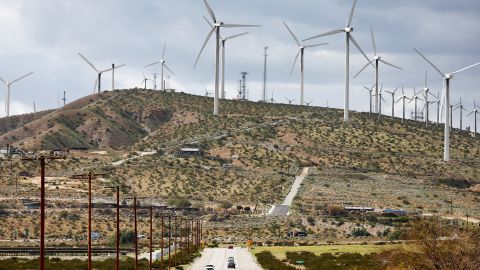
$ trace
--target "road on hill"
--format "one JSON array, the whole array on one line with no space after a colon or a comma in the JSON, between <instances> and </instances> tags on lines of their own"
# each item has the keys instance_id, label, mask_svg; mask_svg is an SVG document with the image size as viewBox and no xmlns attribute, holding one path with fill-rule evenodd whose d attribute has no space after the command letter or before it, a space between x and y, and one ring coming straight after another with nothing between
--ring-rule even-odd
<instances>
[{"instance_id":1,"label":"road on hill","mask_svg":"<svg viewBox=\"0 0 480 270\"><path fill-rule=\"evenodd\" d=\"M306 176L308 176L308 172L309 168L304 168L302 172L299 176L296 176L295 180L292 186L290 191L284 200L284 202L280 205L273 205L269 212L268 211L268 215L275 216L284 216L288 215L289 210L291 205L292 205L293 200L297 194L301 184Z\"/></svg>"},{"instance_id":2,"label":"road on hill","mask_svg":"<svg viewBox=\"0 0 480 270\"><path fill-rule=\"evenodd\" d=\"M228 257L233 257L236 265L234 269L241 270L262 270L262 268L258 265L253 256L246 248L236 248L231 249L223 248L208 248L204 250L201 257L194 261L194 263L187 269L192 270L205 270L205 265L214 265L214 270L228 270L227 265Z\"/></svg>"}]
</instances>

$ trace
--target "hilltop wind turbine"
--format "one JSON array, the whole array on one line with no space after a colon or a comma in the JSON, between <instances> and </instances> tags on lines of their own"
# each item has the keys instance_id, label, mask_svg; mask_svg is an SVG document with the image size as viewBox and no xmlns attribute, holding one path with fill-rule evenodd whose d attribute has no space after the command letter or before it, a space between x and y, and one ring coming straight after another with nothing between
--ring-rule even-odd
<instances>
[{"instance_id":1,"label":"hilltop wind turbine","mask_svg":"<svg viewBox=\"0 0 480 270\"><path fill-rule=\"evenodd\" d=\"M161 89L162 91L165 90L164 75L164 69L166 69L173 75L175 75L173 71L167 66L165 58L166 43L165 41L164 46L161 60L157 61L146 66L144 67L146 68L157 64L161 64Z\"/></svg>"},{"instance_id":2,"label":"hilltop wind turbine","mask_svg":"<svg viewBox=\"0 0 480 270\"><path fill-rule=\"evenodd\" d=\"M425 93L424 95L425 99L425 103L423 109L422 107L422 112L425 112L425 126L428 127L429 119L430 118L429 114L429 110L430 104L436 103L438 101L428 101L428 97Z\"/></svg>"},{"instance_id":3,"label":"hilltop wind turbine","mask_svg":"<svg viewBox=\"0 0 480 270\"><path fill-rule=\"evenodd\" d=\"M381 105L379 99L379 91L378 87L379 79L379 66L380 62L386 65L393 67L397 69L402 70L401 68L386 61L382 59L382 57L377 55L377 49L374 36L373 29L372 27L371 30L371 36L374 53L374 55L373 60L372 60L363 67L354 77L355 78L361 73L370 65L374 62L375 64L375 83L376 81L375 94L376 98L375 99L375 111L377 114Z\"/></svg>"},{"instance_id":4,"label":"hilltop wind turbine","mask_svg":"<svg viewBox=\"0 0 480 270\"><path fill-rule=\"evenodd\" d=\"M0 79L6 86L6 93L5 106L6 116L9 117L10 115L10 95L11 85L14 83L19 81L32 74L34 73L32 72L29 73L24 75L12 81L5 81L4 79L0 78Z\"/></svg>"},{"instance_id":5,"label":"hilltop wind turbine","mask_svg":"<svg viewBox=\"0 0 480 270\"><path fill-rule=\"evenodd\" d=\"M422 100L422 101L424 100L419 97L419 96L421 92L421 91L417 93L415 88L412 90L414 90L414 94L411 99L410 97L410 102L409 102L410 104L413 100L414 102L415 107L414 112L414 121L417 121L417 117L418 109L417 111L418 106L417 106L418 104L418 100Z\"/></svg>"},{"instance_id":6,"label":"hilltop wind turbine","mask_svg":"<svg viewBox=\"0 0 480 270\"><path fill-rule=\"evenodd\" d=\"M444 137L445 135L444 142L444 161L448 162L450 159L450 133L449 120L450 116L448 110L450 103L450 81L454 75L460 72L467 70L480 64L480 63L476 63L448 74L444 73L438 68L428 59L424 55L414 48L415 52L417 53L426 61L443 77L444 82L445 110L445 124Z\"/></svg>"},{"instance_id":7,"label":"hilltop wind turbine","mask_svg":"<svg viewBox=\"0 0 480 270\"><path fill-rule=\"evenodd\" d=\"M213 115L219 115L219 73L220 51L220 29L223 28L251 27L258 27L261 25L255 25L233 24L227 24L223 22L218 21L213 11L206 0L203 1L213 22L212 26L213 26L207 35L202 47L199 53L195 62L194 67L195 68L202 53L207 44L214 32L215 32L216 36L215 65L215 87L214 106L214 110Z\"/></svg>"},{"instance_id":8,"label":"hilltop wind turbine","mask_svg":"<svg viewBox=\"0 0 480 270\"><path fill-rule=\"evenodd\" d=\"M372 61L367 57L354 38L352 33L355 28L351 27L355 8L357 0L354 0L353 5L348 18L347 23L345 28L335 30L318 35L308 38L302 41L305 41L317 38L336 34L344 32L346 35L346 53L345 76L345 82L344 105L344 121L347 122L349 121L349 85L350 75L349 70L350 64L349 66L350 54L350 42L352 42L355 47L360 51L370 65Z\"/></svg>"},{"instance_id":9,"label":"hilltop wind turbine","mask_svg":"<svg viewBox=\"0 0 480 270\"><path fill-rule=\"evenodd\" d=\"M406 105L405 100L408 99L410 100L410 98L406 96L403 86L402 88L402 96L395 102L397 103L401 101L402 99L403 104L402 119L402 123L406 122L405 121L405 113Z\"/></svg>"},{"instance_id":10,"label":"hilltop wind turbine","mask_svg":"<svg viewBox=\"0 0 480 270\"><path fill-rule=\"evenodd\" d=\"M81 58L91 67L97 72L98 76L97 80L96 81L94 89L97 85L98 87L98 93L102 92L101 91L101 75L106 72L111 71L112 71L115 69L121 68L121 67L125 66L125 64L118 66L113 66L110 68L103 70L99 70L85 57L80 53L78 53ZM112 76L112 87L114 79ZM94 92L95 94L95 91Z\"/></svg>"},{"instance_id":11,"label":"hilltop wind turbine","mask_svg":"<svg viewBox=\"0 0 480 270\"><path fill-rule=\"evenodd\" d=\"M454 109L455 112L458 108L460 111L459 115L460 119L460 123L459 121L460 126L460 130L463 130L463 111L468 111L464 108L461 97L460 100L460 101Z\"/></svg>"},{"instance_id":12,"label":"hilltop wind turbine","mask_svg":"<svg viewBox=\"0 0 480 270\"><path fill-rule=\"evenodd\" d=\"M377 97L379 101L379 105L377 113L378 114L378 118L380 119L382 114L382 102L386 102L384 98L382 96L383 88L383 84L382 84L379 92L377 93L379 94L374 94L377 100Z\"/></svg>"},{"instance_id":13,"label":"hilltop wind turbine","mask_svg":"<svg viewBox=\"0 0 480 270\"><path fill-rule=\"evenodd\" d=\"M205 97L208 97L213 93L209 92L208 91L205 86Z\"/></svg>"},{"instance_id":14,"label":"hilltop wind turbine","mask_svg":"<svg viewBox=\"0 0 480 270\"><path fill-rule=\"evenodd\" d=\"M150 81L148 80L152 81L152 80L146 77L144 73L142 73L143 77L143 80L141 81L141 85L144 85L144 90L147 90L147 81Z\"/></svg>"},{"instance_id":15,"label":"hilltop wind turbine","mask_svg":"<svg viewBox=\"0 0 480 270\"><path fill-rule=\"evenodd\" d=\"M293 101L297 100L296 99L292 99L292 100L288 98L285 97L285 98L289 103L289 105L291 105Z\"/></svg>"},{"instance_id":16,"label":"hilltop wind turbine","mask_svg":"<svg viewBox=\"0 0 480 270\"><path fill-rule=\"evenodd\" d=\"M369 114L373 113L372 112L372 96L373 88L376 86L374 85L370 88L369 88L365 86L364 87L365 90L369 91Z\"/></svg>"},{"instance_id":17,"label":"hilltop wind turbine","mask_svg":"<svg viewBox=\"0 0 480 270\"><path fill-rule=\"evenodd\" d=\"M474 135L472 136L476 137L477 131L477 115L479 112L480 107L476 105L476 103L474 100L474 108L472 112L467 115L468 118L470 115L474 114Z\"/></svg>"},{"instance_id":18,"label":"hilltop wind turbine","mask_svg":"<svg viewBox=\"0 0 480 270\"><path fill-rule=\"evenodd\" d=\"M392 107L391 117L392 121L394 119L395 107L394 109L395 103L395 94L399 89L399 88L398 86L395 90L391 91L384 91L386 92L390 94L391 94L392 98L392 105L391 103Z\"/></svg>"},{"instance_id":19,"label":"hilltop wind turbine","mask_svg":"<svg viewBox=\"0 0 480 270\"><path fill-rule=\"evenodd\" d=\"M290 74L290 77L293 73L293 71L295 67L295 65L300 55L300 71L301 75L300 84L300 105L304 105L304 53L306 48L311 48L320 46L328 44L329 43L323 43L307 45L300 43L299 39L298 39L288 25L284 22L283 23L287 30L291 35L295 42L298 46L299 47L298 52L295 57Z\"/></svg>"}]
</instances>

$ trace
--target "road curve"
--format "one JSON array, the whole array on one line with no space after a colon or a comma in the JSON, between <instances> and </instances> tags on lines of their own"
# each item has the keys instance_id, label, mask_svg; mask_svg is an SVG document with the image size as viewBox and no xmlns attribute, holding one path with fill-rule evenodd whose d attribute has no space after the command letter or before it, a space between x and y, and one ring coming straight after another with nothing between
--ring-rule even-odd
<instances>
[{"instance_id":1,"label":"road curve","mask_svg":"<svg viewBox=\"0 0 480 270\"><path fill-rule=\"evenodd\" d=\"M194 263L187 269L192 270L205 270L205 266L210 264L215 266L215 270L232 270L227 268L227 257L233 257L236 264L236 270L262 270L262 268L258 265L253 257L250 253L247 248L236 248L232 249L222 248L206 248L203 252L201 257L194 261Z\"/></svg>"}]
</instances>

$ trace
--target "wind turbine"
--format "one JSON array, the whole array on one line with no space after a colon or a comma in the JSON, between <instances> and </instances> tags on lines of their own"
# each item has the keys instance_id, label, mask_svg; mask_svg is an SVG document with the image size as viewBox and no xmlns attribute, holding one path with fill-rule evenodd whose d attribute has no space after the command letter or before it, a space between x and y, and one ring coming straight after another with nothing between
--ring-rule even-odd
<instances>
[{"instance_id":1,"label":"wind turbine","mask_svg":"<svg viewBox=\"0 0 480 270\"><path fill-rule=\"evenodd\" d=\"M410 104L413 100L414 102L415 107L414 112L414 121L417 121L417 117L418 109L417 111L418 105L417 107L418 103L418 100L422 100L422 101L424 100L419 97L419 96L421 92L419 92L417 93L415 88L412 90L414 90L414 94L411 99L410 97L410 102L409 102Z\"/></svg>"},{"instance_id":2,"label":"wind turbine","mask_svg":"<svg viewBox=\"0 0 480 270\"><path fill-rule=\"evenodd\" d=\"M372 43L374 51L374 55L373 60L369 61L354 77L355 78L361 73L370 65L374 62L375 64L375 83L376 81L375 94L376 98L375 99L375 112L378 113L379 108L381 105L379 99L379 91L378 87L379 81L379 64L382 63L384 64L395 68L401 70L401 68L386 61L382 59L382 57L377 55L377 49L374 36L373 29L372 27L371 29L371 35Z\"/></svg>"},{"instance_id":3,"label":"wind turbine","mask_svg":"<svg viewBox=\"0 0 480 270\"><path fill-rule=\"evenodd\" d=\"M289 103L289 105L291 105L293 101L297 100L296 99L292 99L292 100L288 98L285 97L285 98Z\"/></svg>"},{"instance_id":4,"label":"wind turbine","mask_svg":"<svg viewBox=\"0 0 480 270\"><path fill-rule=\"evenodd\" d=\"M203 1L213 22L213 28L209 31L201 49L195 62L194 67L195 68L202 53L207 44L211 37L214 32L216 33L216 39L215 62L215 72L214 76L215 80L215 87L214 106L214 110L213 115L219 115L219 73L220 51L220 29L223 28L249 27L257 27L261 25L254 25L232 24L227 24L223 22L218 21L213 11L206 0Z\"/></svg>"},{"instance_id":5,"label":"wind turbine","mask_svg":"<svg viewBox=\"0 0 480 270\"><path fill-rule=\"evenodd\" d=\"M354 38L352 33L355 28L351 27L355 8L357 0L354 0L353 5L348 18L347 23L345 28L331 31L318 35L306 39L302 41L305 41L326 36L337 34L342 32L346 33L346 53L345 76L345 82L344 105L344 121L347 122L349 121L349 84L350 77L349 70L350 64L349 66L350 56L350 42L352 42L355 47L360 51L370 65L371 60L367 57Z\"/></svg>"},{"instance_id":6,"label":"wind turbine","mask_svg":"<svg viewBox=\"0 0 480 270\"><path fill-rule=\"evenodd\" d=\"M290 77L293 73L293 71L296 63L300 55L300 71L301 75L300 84L300 105L304 105L304 53L306 48L311 48L320 46L328 44L329 43L322 43L316 44L306 45L300 42L288 25L284 22L283 23L287 30L291 35L295 42L298 46L299 47L297 55L295 57L290 74Z\"/></svg>"},{"instance_id":7,"label":"wind turbine","mask_svg":"<svg viewBox=\"0 0 480 270\"><path fill-rule=\"evenodd\" d=\"M164 77L164 69L166 69L173 75L175 75L173 71L170 69L166 63L165 57L166 43L165 41L164 46L161 60L157 61L146 66L144 67L146 68L157 64L161 64L161 90L163 91L165 90Z\"/></svg>"},{"instance_id":8,"label":"wind turbine","mask_svg":"<svg viewBox=\"0 0 480 270\"><path fill-rule=\"evenodd\" d=\"M207 92L209 91L205 88L205 97L209 97L211 94L211 92Z\"/></svg>"},{"instance_id":9,"label":"wind turbine","mask_svg":"<svg viewBox=\"0 0 480 270\"><path fill-rule=\"evenodd\" d=\"M112 91L116 90L115 89L115 70L124 66L126 65L114 66L116 65L112 63L112 70L111 68L112 72Z\"/></svg>"},{"instance_id":10,"label":"wind turbine","mask_svg":"<svg viewBox=\"0 0 480 270\"><path fill-rule=\"evenodd\" d=\"M9 117L10 115L10 95L11 85L14 83L19 81L32 74L34 73L32 72L29 73L24 75L12 81L5 81L4 79L0 78L0 79L6 86L6 95L5 106L6 116Z\"/></svg>"},{"instance_id":11,"label":"wind turbine","mask_svg":"<svg viewBox=\"0 0 480 270\"><path fill-rule=\"evenodd\" d=\"M98 77L95 85L96 87L98 83L98 93L102 92L101 91L101 75L106 72L111 71L115 69L121 68L121 67L125 66L125 64L118 66L113 66L110 68L103 70L99 70L85 57L80 53L78 53L81 58L98 73ZM112 76L112 87L114 78ZM95 94L95 91L94 92Z\"/></svg>"},{"instance_id":12,"label":"wind turbine","mask_svg":"<svg viewBox=\"0 0 480 270\"><path fill-rule=\"evenodd\" d=\"M249 32L244 32L246 33L243 33L223 38L220 35L221 51L221 86L220 95L221 99L225 99L225 45L226 41L232 39L245 35L249 34ZM212 29L215 27L211 24L205 16L203 16L203 17L208 24L209 24Z\"/></svg>"},{"instance_id":13,"label":"wind turbine","mask_svg":"<svg viewBox=\"0 0 480 270\"><path fill-rule=\"evenodd\" d=\"M422 112L425 112L425 126L428 127L429 119L430 118L429 114L429 110L430 104L436 103L438 101L428 101L428 97L425 93L424 95L425 99L425 103L423 109L422 107Z\"/></svg>"},{"instance_id":14,"label":"wind turbine","mask_svg":"<svg viewBox=\"0 0 480 270\"><path fill-rule=\"evenodd\" d=\"M306 102L306 106L310 106L311 103L315 101L313 100L308 101L310 102Z\"/></svg>"},{"instance_id":15,"label":"wind turbine","mask_svg":"<svg viewBox=\"0 0 480 270\"><path fill-rule=\"evenodd\" d=\"M425 60L443 77L444 82L445 106L445 126L444 137L445 135L444 142L444 161L448 162L450 159L450 133L449 120L450 116L448 110L450 103L450 81L454 75L458 73L479 65L480 63L477 63L458 70L448 74L444 73L438 68L428 59L424 55L414 48L415 51Z\"/></svg>"},{"instance_id":16,"label":"wind turbine","mask_svg":"<svg viewBox=\"0 0 480 270\"><path fill-rule=\"evenodd\" d=\"M379 105L377 113L378 114L378 118L380 119L382 114L382 101L385 102L386 102L384 98L382 96L383 88L383 84L382 84L379 92L377 93L379 94L374 94L377 100L377 97L379 101Z\"/></svg>"},{"instance_id":17,"label":"wind turbine","mask_svg":"<svg viewBox=\"0 0 480 270\"><path fill-rule=\"evenodd\" d=\"M458 108L460 111L459 115L460 119L460 129L462 132L463 128L463 111L468 111L464 108L461 97L460 100L460 102L458 104L454 109L455 112Z\"/></svg>"},{"instance_id":18,"label":"wind turbine","mask_svg":"<svg viewBox=\"0 0 480 270\"><path fill-rule=\"evenodd\" d=\"M476 137L477 131L477 115L479 112L480 107L476 105L476 103L474 100L474 108L472 112L467 115L468 118L470 115L474 114L474 135L472 136Z\"/></svg>"},{"instance_id":19,"label":"wind turbine","mask_svg":"<svg viewBox=\"0 0 480 270\"><path fill-rule=\"evenodd\" d=\"M402 86L402 96L395 102L397 103L401 101L401 99L403 104L402 119L402 123L406 122L405 121L405 113L406 105L405 100L408 99L410 100L410 98L406 96L405 91L404 93L404 89Z\"/></svg>"},{"instance_id":20,"label":"wind turbine","mask_svg":"<svg viewBox=\"0 0 480 270\"><path fill-rule=\"evenodd\" d=\"M392 98L392 105L391 103L392 107L391 117L392 121L394 119L395 107L394 109L395 103L395 94L399 89L399 88L398 86L395 90L391 91L384 91L386 92L390 94L391 94Z\"/></svg>"},{"instance_id":21,"label":"wind turbine","mask_svg":"<svg viewBox=\"0 0 480 270\"><path fill-rule=\"evenodd\" d=\"M364 90L365 88L368 92L369 90L369 114L373 113L372 112L372 96L373 88L376 86L374 85L370 88L369 88L365 86L364 85Z\"/></svg>"},{"instance_id":22,"label":"wind turbine","mask_svg":"<svg viewBox=\"0 0 480 270\"><path fill-rule=\"evenodd\" d=\"M141 85L144 85L144 90L147 90L147 81L152 79L147 78L144 73L142 73L143 77L143 80L141 81Z\"/></svg>"}]
</instances>

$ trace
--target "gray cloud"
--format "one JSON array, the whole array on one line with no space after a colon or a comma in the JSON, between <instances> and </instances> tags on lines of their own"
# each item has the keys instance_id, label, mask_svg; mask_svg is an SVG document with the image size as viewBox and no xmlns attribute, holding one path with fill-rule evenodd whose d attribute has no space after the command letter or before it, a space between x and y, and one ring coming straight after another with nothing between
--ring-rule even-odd
<instances>
[{"instance_id":1,"label":"gray cloud","mask_svg":"<svg viewBox=\"0 0 480 270\"><path fill-rule=\"evenodd\" d=\"M0 34L4 39L0 46L0 78L12 79L30 71L36 72L33 76L13 86L12 97L15 102L13 110L19 112L30 111L34 100L41 109L57 107L57 92L66 90L69 101L92 93L95 74L78 56L76 52L82 52L100 67L108 67L113 62L117 64L126 63L127 67L117 72L117 86L124 88L139 86L143 73L159 72L157 67L144 70L143 66L160 58L163 42L167 42L167 55L170 66L176 73L171 82L180 91L203 94L203 87L213 88L213 41L209 44L195 71L193 62L209 29L201 16L208 14L201 0L130 1L126 0L75 1L59 0L30 1L26 0L4 0L0 9ZM354 20L354 35L366 52L372 56L369 28L373 26L380 55L404 68L403 72L382 66L381 81L388 90L399 86L423 88L423 71L429 70L431 87L435 93L442 88L441 77L413 52L412 47L418 47L446 72L480 61L478 46L480 39L480 2L473 0L423 0L386 1L382 0L359 0ZM297 47L282 25L285 20L301 39L329 30L344 27L352 1L326 0L322 1L306 0L221 1L209 0L218 17L227 22L263 24L261 29L248 29L250 35L231 41L227 46L227 88L229 97L235 97L240 71L249 71L250 98L259 99L263 67L263 46L269 46L269 93L282 103L286 96L299 99L298 71L290 77L289 73ZM315 104L323 106L329 101L330 106L343 107L344 37L338 35L317 40L329 42L327 46L309 50L306 55L306 100L315 99ZM475 98L480 102L479 78L480 69L473 69L455 77L452 87L452 98L455 102L462 96L470 109ZM368 95L361 86L373 84L373 72L369 69L352 82L352 109L366 111L368 107ZM356 72L365 63L356 50L352 49L352 72ZM106 90L110 84L110 75L106 74L103 84ZM236 34L244 29L228 30L224 34ZM391 110L388 102L384 111Z\"/></svg>"}]
</instances>

